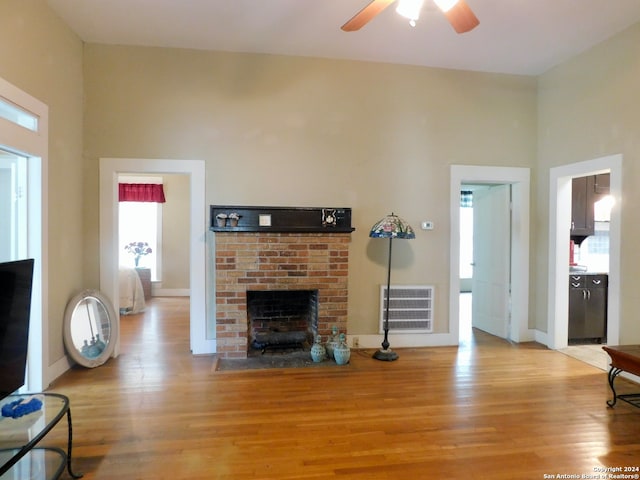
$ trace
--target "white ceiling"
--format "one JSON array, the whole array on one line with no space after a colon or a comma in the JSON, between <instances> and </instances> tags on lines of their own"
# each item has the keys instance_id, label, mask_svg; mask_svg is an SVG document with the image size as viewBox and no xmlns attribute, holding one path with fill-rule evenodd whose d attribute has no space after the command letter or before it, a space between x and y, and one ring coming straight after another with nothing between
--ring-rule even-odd
<instances>
[{"instance_id":1,"label":"white ceiling","mask_svg":"<svg viewBox=\"0 0 640 480\"><path fill-rule=\"evenodd\" d=\"M358 32L343 32L339 27L367 4L366 0L46 0L55 12L86 42L129 45L171 47L238 52L251 52L406 64L490 72L537 75L640 21L640 0L466 0L481 22L477 28L467 34L457 35L431 0L427 0L416 28L410 27L405 19L399 16L393 4Z\"/></svg>"}]
</instances>

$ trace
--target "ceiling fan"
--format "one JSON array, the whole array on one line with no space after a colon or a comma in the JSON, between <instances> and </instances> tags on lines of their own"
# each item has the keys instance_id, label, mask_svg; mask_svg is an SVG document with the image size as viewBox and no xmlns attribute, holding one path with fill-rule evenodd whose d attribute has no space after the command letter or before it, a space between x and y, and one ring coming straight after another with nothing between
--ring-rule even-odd
<instances>
[{"instance_id":1,"label":"ceiling fan","mask_svg":"<svg viewBox=\"0 0 640 480\"><path fill-rule=\"evenodd\" d=\"M479 21L468 5L465 0L434 0L434 2L442 11L449 22L457 33L464 33L470 31L478 25ZM345 31L355 31L360 29L396 0L373 0L361 10L340 28ZM398 13L410 19L411 26L415 26L415 21L418 19L424 0L398 0L398 6L396 10Z\"/></svg>"}]
</instances>

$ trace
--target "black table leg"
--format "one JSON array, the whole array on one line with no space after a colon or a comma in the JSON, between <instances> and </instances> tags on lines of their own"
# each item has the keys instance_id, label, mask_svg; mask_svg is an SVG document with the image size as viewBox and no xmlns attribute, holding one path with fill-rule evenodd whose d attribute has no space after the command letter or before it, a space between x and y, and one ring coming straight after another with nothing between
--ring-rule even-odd
<instances>
[{"instance_id":1,"label":"black table leg","mask_svg":"<svg viewBox=\"0 0 640 480\"><path fill-rule=\"evenodd\" d=\"M79 473L77 474L72 471L71 463L72 455L72 427L71 410L70 407L67 411L68 429L68 438L67 461L67 469L70 476L76 479L82 478L83 474Z\"/></svg>"},{"instance_id":2,"label":"black table leg","mask_svg":"<svg viewBox=\"0 0 640 480\"><path fill-rule=\"evenodd\" d=\"M609 371L608 376L608 380L613 396L612 400L609 400L606 402L609 407L613 407L617 401L617 395L614 386L614 381L617 376L623 371L618 368L612 366Z\"/></svg>"}]
</instances>

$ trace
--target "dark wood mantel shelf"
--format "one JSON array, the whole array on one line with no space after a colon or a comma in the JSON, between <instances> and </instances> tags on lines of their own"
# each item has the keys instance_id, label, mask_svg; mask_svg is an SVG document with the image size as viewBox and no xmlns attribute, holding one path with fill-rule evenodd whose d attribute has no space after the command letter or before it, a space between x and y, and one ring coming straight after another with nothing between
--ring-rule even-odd
<instances>
[{"instance_id":1,"label":"dark wood mantel shelf","mask_svg":"<svg viewBox=\"0 0 640 480\"><path fill-rule=\"evenodd\" d=\"M211 205L210 210L210 230L216 232L250 232L273 233L351 233L356 229L351 226L351 209L338 207L271 207L241 206L223 206ZM233 224L229 218L224 221L224 225L218 224L217 215L228 215L236 213L239 217L237 224Z\"/></svg>"}]
</instances>

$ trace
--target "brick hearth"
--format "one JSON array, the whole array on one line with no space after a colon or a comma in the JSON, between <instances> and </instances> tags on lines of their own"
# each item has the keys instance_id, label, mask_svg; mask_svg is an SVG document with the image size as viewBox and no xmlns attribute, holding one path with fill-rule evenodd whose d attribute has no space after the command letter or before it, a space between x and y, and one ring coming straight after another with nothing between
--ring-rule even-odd
<instances>
[{"instance_id":1,"label":"brick hearth","mask_svg":"<svg viewBox=\"0 0 640 480\"><path fill-rule=\"evenodd\" d=\"M285 233L217 232L215 241L216 275L216 309L217 351L220 358L247 358L248 348L247 290L318 290L319 309L318 316L318 333L324 337L330 334L332 325L336 325L340 331L346 333L348 304L348 274L350 233Z\"/></svg>"}]
</instances>

